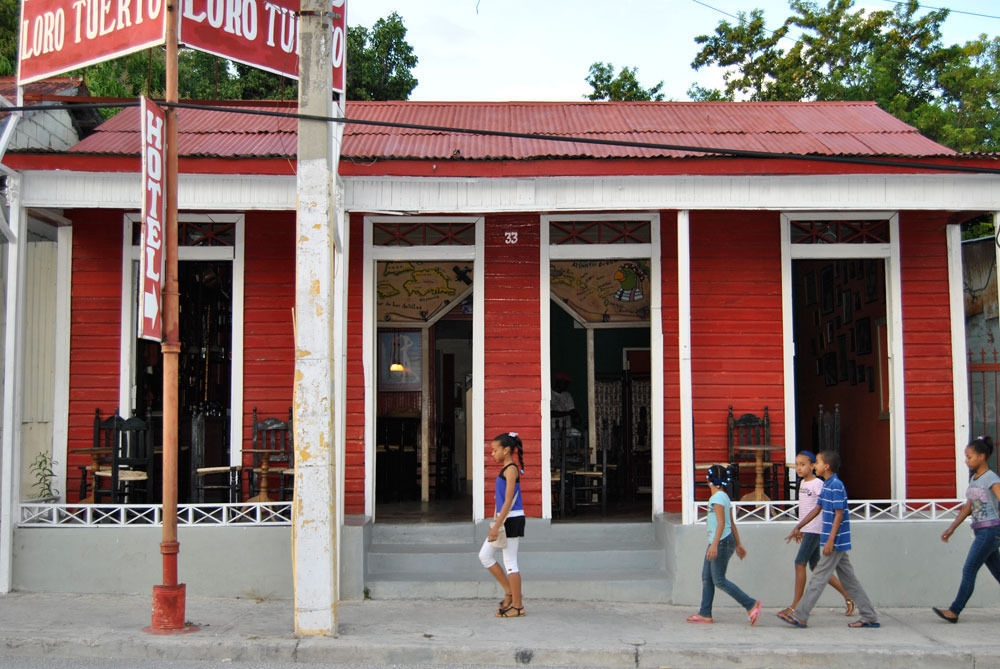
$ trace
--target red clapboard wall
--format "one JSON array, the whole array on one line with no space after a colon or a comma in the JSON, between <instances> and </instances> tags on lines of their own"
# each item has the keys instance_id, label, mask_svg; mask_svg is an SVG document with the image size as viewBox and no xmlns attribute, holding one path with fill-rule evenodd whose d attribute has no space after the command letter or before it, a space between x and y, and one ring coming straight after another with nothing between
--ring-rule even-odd
<instances>
[{"instance_id":1,"label":"red clapboard wall","mask_svg":"<svg viewBox=\"0 0 1000 669\"><path fill-rule=\"evenodd\" d=\"M692 394L694 426L694 463L723 462L727 460L727 415L730 404L736 416L746 413L763 414L766 405L770 416L772 444L784 444L784 398L780 238L780 218L776 212L727 212L705 211L690 213ZM783 454L777 453L772 458L782 462Z\"/></svg>"},{"instance_id":2,"label":"red clapboard wall","mask_svg":"<svg viewBox=\"0 0 1000 669\"><path fill-rule=\"evenodd\" d=\"M661 291L664 423L663 427L664 495L664 508L667 513L680 512L682 502L681 483L679 346L677 272L677 236L676 211L660 211Z\"/></svg>"},{"instance_id":3,"label":"red clapboard wall","mask_svg":"<svg viewBox=\"0 0 1000 669\"><path fill-rule=\"evenodd\" d=\"M363 514L365 510L365 383L363 361L363 280L364 276L363 257L363 214L352 214L350 221L350 238L348 260L348 295L347 306L348 314L346 344L346 405L345 424L346 434L345 457L345 514Z\"/></svg>"},{"instance_id":4,"label":"red clapboard wall","mask_svg":"<svg viewBox=\"0 0 1000 669\"><path fill-rule=\"evenodd\" d=\"M295 211L250 212L245 214L244 341L244 399L242 416L244 448L249 448L252 440L252 412L256 406L259 419L270 417L286 418L293 399L294 343L292 320L295 274ZM249 467L251 460L249 455L244 458L244 465Z\"/></svg>"},{"instance_id":5,"label":"red clapboard wall","mask_svg":"<svg viewBox=\"0 0 1000 669\"><path fill-rule=\"evenodd\" d=\"M95 409L100 409L102 417L110 415L118 406L120 354L122 210L67 210L64 215L74 222L72 258L68 439L68 449L92 447ZM78 501L79 475L78 465L90 464L90 456L83 454L67 454L67 501Z\"/></svg>"},{"instance_id":6,"label":"red clapboard wall","mask_svg":"<svg viewBox=\"0 0 1000 669\"><path fill-rule=\"evenodd\" d=\"M525 471L521 484L525 515L540 518L542 500L541 477L541 386L539 282L539 216L535 214L487 216L485 222L485 283L484 289L485 363L483 372L485 383L485 436L487 441L502 432L516 431L524 444ZM499 469L490 456L489 445L485 442L478 450L485 459L485 510L487 518L493 513L495 481ZM515 234L517 243L509 243Z\"/></svg>"},{"instance_id":7,"label":"red clapboard wall","mask_svg":"<svg viewBox=\"0 0 1000 669\"><path fill-rule=\"evenodd\" d=\"M900 215L900 239L906 434L907 498L947 498L955 495L954 410L946 235L947 218L939 213L907 212Z\"/></svg>"}]
</instances>

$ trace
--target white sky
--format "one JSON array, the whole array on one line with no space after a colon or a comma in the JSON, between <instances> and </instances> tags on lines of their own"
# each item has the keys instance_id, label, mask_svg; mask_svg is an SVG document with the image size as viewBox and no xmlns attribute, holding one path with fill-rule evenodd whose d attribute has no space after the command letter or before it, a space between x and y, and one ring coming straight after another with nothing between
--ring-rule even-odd
<instances>
[{"instance_id":1,"label":"white sky","mask_svg":"<svg viewBox=\"0 0 1000 669\"><path fill-rule=\"evenodd\" d=\"M719 21L733 19L689 0L371 0L348 0L348 24L371 27L377 19L396 11L403 17L408 39L420 61L413 72L419 81L410 100L556 101L578 101L591 90L585 79L594 61L612 62L617 72L622 66L637 67L640 84L648 88L663 79L665 99L684 100L693 81L707 87L722 86L719 71L694 70L689 66L699 49L693 38L700 34L711 34ZM1000 35L1000 19L952 13L942 28L945 43L962 43L984 32L991 36ZM775 28L791 13L786 0L704 0L708 4L731 15L757 7L764 9L768 27ZM999 0L940 0L927 5L1000 17ZM894 4L885 0L856 0L856 6L889 10Z\"/></svg>"}]
</instances>

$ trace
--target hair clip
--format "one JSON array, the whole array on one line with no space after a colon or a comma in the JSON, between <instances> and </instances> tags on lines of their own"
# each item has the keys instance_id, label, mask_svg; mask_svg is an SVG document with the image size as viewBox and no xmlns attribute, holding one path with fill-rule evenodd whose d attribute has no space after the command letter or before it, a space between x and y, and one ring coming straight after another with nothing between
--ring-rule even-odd
<instances>
[{"instance_id":1,"label":"hair clip","mask_svg":"<svg viewBox=\"0 0 1000 669\"><path fill-rule=\"evenodd\" d=\"M517 438L518 437L518 433L514 432L508 432L508 435L513 438Z\"/></svg>"},{"instance_id":2,"label":"hair clip","mask_svg":"<svg viewBox=\"0 0 1000 669\"><path fill-rule=\"evenodd\" d=\"M981 441L985 441L986 437L985 435L980 435L976 437L975 440Z\"/></svg>"}]
</instances>

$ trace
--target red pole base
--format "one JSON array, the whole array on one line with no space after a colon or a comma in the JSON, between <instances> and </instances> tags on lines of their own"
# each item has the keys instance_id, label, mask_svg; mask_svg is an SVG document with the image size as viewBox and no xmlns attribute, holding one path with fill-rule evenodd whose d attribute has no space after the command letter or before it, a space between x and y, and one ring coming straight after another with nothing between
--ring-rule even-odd
<instances>
[{"instance_id":1,"label":"red pole base","mask_svg":"<svg viewBox=\"0 0 1000 669\"><path fill-rule=\"evenodd\" d=\"M189 633L200 630L197 626L185 625L185 583L171 586L161 585L153 586L152 611L152 624L142 630L148 633L161 635Z\"/></svg>"}]
</instances>

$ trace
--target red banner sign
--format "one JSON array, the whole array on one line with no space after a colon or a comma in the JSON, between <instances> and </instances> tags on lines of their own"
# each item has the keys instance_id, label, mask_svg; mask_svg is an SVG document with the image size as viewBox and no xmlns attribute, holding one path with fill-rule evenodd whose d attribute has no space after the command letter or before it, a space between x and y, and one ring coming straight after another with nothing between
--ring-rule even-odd
<instances>
[{"instance_id":1,"label":"red banner sign","mask_svg":"<svg viewBox=\"0 0 1000 669\"><path fill-rule=\"evenodd\" d=\"M18 84L22 85L34 81L164 43L166 0L22 0L18 54Z\"/></svg>"},{"instance_id":2,"label":"red banner sign","mask_svg":"<svg viewBox=\"0 0 1000 669\"><path fill-rule=\"evenodd\" d=\"M139 298L138 307L138 337L161 342L162 334L162 304L161 291L164 262L163 235L163 223L165 208L163 196L165 143L164 136L165 117L161 108L143 96L140 104L142 149L141 154L143 194L142 204Z\"/></svg>"},{"instance_id":3,"label":"red banner sign","mask_svg":"<svg viewBox=\"0 0 1000 669\"><path fill-rule=\"evenodd\" d=\"M293 78L298 78L299 44L299 0L181 0L180 40L185 46ZM346 58L346 0L332 0L333 21L332 35L333 90L344 90L344 66Z\"/></svg>"}]
</instances>

